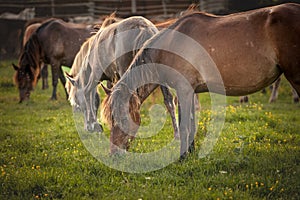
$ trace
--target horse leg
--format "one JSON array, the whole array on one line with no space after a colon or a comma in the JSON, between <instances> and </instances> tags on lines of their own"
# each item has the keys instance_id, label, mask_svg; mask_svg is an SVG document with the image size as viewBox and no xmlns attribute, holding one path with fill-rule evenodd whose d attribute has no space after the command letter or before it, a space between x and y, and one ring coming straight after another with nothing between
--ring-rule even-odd
<instances>
[{"instance_id":1,"label":"horse leg","mask_svg":"<svg viewBox=\"0 0 300 200\"><path fill-rule=\"evenodd\" d=\"M300 68L295 66L292 67L291 65L290 69L295 69L295 71L291 70L291 72L289 71L285 71L284 74L286 78L290 83L294 89L296 94L299 96L300 96L300 72L296 70Z\"/></svg>"},{"instance_id":2,"label":"horse leg","mask_svg":"<svg viewBox=\"0 0 300 200\"><path fill-rule=\"evenodd\" d=\"M48 84L48 65L44 63L41 64L43 64L42 67L41 71L42 81L42 88L43 90L48 88L49 87Z\"/></svg>"},{"instance_id":3,"label":"horse leg","mask_svg":"<svg viewBox=\"0 0 300 200\"><path fill-rule=\"evenodd\" d=\"M65 91L66 97L67 101L68 100L68 96L69 96L67 91L65 87L66 81L66 79L63 73L64 73L61 66L60 68L59 66L59 78L62 84Z\"/></svg>"},{"instance_id":4,"label":"horse leg","mask_svg":"<svg viewBox=\"0 0 300 200\"><path fill-rule=\"evenodd\" d=\"M271 103L276 101L278 97L278 89L281 81L281 77L279 77L272 86L274 87L272 87L272 91L269 101L269 103Z\"/></svg>"},{"instance_id":5,"label":"horse leg","mask_svg":"<svg viewBox=\"0 0 300 200\"><path fill-rule=\"evenodd\" d=\"M189 145L189 150L188 148L189 153L190 153L194 152L195 148L195 145L194 140L196 131L195 116L195 106L196 108L195 101L195 95L193 95L192 98L193 98L191 106L191 130L189 134L189 141L188 139Z\"/></svg>"},{"instance_id":6,"label":"horse leg","mask_svg":"<svg viewBox=\"0 0 300 200\"><path fill-rule=\"evenodd\" d=\"M193 95L196 97L194 97L195 111L200 111L201 110L201 106L199 101L199 97L198 94Z\"/></svg>"},{"instance_id":7,"label":"horse leg","mask_svg":"<svg viewBox=\"0 0 300 200\"><path fill-rule=\"evenodd\" d=\"M194 133L192 133L192 123L194 119L193 118L194 114L192 113L194 105L194 97L193 99L194 93L192 92L186 93L182 93L180 90L178 93L178 98L180 106L180 119L179 123L180 137L180 160L184 159L187 155L190 145L191 140L193 140Z\"/></svg>"},{"instance_id":8,"label":"horse leg","mask_svg":"<svg viewBox=\"0 0 300 200\"><path fill-rule=\"evenodd\" d=\"M175 139L179 139L179 132L176 120L175 113L175 108L173 100L173 96L167 87L163 86L160 86L162 93L164 97L164 103L167 109L171 116L172 122L174 133L174 137Z\"/></svg>"},{"instance_id":9,"label":"horse leg","mask_svg":"<svg viewBox=\"0 0 300 200\"><path fill-rule=\"evenodd\" d=\"M57 100L57 89L58 79L60 75L59 72L60 74L60 64L56 62L57 63L52 62L51 66L52 78L52 83L53 89L52 93L51 100Z\"/></svg>"},{"instance_id":10,"label":"horse leg","mask_svg":"<svg viewBox=\"0 0 300 200\"><path fill-rule=\"evenodd\" d=\"M299 97L295 89L292 88L293 99L294 103L298 103L299 101Z\"/></svg>"},{"instance_id":11,"label":"horse leg","mask_svg":"<svg viewBox=\"0 0 300 200\"><path fill-rule=\"evenodd\" d=\"M241 103L247 103L249 100L248 96L240 96L239 101Z\"/></svg>"}]
</instances>

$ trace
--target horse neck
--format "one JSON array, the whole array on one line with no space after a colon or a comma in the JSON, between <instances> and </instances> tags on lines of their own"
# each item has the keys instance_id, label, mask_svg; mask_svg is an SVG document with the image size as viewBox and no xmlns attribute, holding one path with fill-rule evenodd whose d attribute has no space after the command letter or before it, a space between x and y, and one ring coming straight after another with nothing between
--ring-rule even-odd
<instances>
[{"instance_id":1,"label":"horse neck","mask_svg":"<svg viewBox=\"0 0 300 200\"><path fill-rule=\"evenodd\" d=\"M31 68L35 71L40 68L40 62L42 58L41 52L42 53L40 45L38 41L38 39L35 33L28 39L28 40L25 45L21 58L20 62L22 62L22 59L26 59L24 58L27 57L27 60L30 64Z\"/></svg>"},{"instance_id":2,"label":"horse neck","mask_svg":"<svg viewBox=\"0 0 300 200\"><path fill-rule=\"evenodd\" d=\"M138 96L141 102L141 103L145 101L148 97L149 95L160 85L156 84L150 83L152 84L147 84L139 88L138 88L137 92L137 96Z\"/></svg>"},{"instance_id":3,"label":"horse neck","mask_svg":"<svg viewBox=\"0 0 300 200\"><path fill-rule=\"evenodd\" d=\"M150 80L154 80L156 79L151 76L155 76L156 73L151 70L148 70L148 67L144 67L140 68L136 71L134 71L134 67L127 71L121 79L122 79L117 85L121 84L126 85L126 86L131 93L136 93L141 103L145 100L147 99L147 98L159 85L154 83L150 83L153 82ZM137 84L136 83L140 84L144 84L143 85L137 88ZM130 74L133 70L133 76Z\"/></svg>"}]
</instances>

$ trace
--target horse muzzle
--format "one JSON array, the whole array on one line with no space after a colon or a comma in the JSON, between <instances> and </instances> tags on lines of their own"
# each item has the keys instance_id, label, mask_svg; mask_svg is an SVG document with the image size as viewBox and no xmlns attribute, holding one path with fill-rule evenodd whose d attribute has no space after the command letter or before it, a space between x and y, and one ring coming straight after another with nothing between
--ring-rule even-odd
<instances>
[{"instance_id":1,"label":"horse muzzle","mask_svg":"<svg viewBox=\"0 0 300 200\"><path fill-rule=\"evenodd\" d=\"M94 123L88 123L85 128L87 131L92 132L96 132L101 133L103 132L103 128L102 125L97 122L92 122Z\"/></svg>"}]
</instances>

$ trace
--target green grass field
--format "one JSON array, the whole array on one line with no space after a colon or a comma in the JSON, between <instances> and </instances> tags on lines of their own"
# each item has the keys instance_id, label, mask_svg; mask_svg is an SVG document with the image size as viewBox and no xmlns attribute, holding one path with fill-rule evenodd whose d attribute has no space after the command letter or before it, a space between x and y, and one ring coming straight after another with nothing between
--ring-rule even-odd
<instances>
[{"instance_id":1,"label":"green grass field","mask_svg":"<svg viewBox=\"0 0 300 200\"><path fill-rule=\"evenodd\" d=\"M14 70L10 65L11 61L1 62L0 67L0 199L149 199L296 199L300 199L300 117L299 112L300 106L292 103L291 91L286 80L282 81L277 102L272 104L268 104L269 92L265 95L259 92L250 96L250 103L240 105L237 97L227 97L226 119L221 135L209 156L199 159L198 152L209 122L210 110L210 99L208 94L199 94L202 107L196 140L196 152L192 154L182 162L177 161L161 169L151 172L134 174L115 170L105 165L92 156L83 145L75 126L72 109L65 97L62 85L59 85L57 101L50 101L52 86L49 78L50 89L41 91L41 80L38 84L29 101L18 105L18 92L12 81ZM132 141L130 152L150 152L163 146L173 138L173 132L169 118L160 133L149 138ZM147 123L147 113L143 111L143 123ZM156 101L162 101L159 95ZM146 103L146 109L152 100ZM107 136L109 128L105 127Z\"/></svg>"}]
</instances>

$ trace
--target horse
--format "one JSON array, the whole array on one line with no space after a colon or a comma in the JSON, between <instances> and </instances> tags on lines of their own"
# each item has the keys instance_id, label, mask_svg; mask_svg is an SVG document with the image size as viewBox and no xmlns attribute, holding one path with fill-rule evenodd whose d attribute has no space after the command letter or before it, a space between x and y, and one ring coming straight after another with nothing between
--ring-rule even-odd
<instances>
[{"instance_id":1,"label":"horse","mask_svg":"<svg viewBox=\"0 0 300 200\"><path fill-rule=\"evenodd\" d=\"M278 91L281 80L281 77L280 77L270 86L271 92L271 94L269 99L269 103L272 103L276 101L278 97ZM293 101L294 103L298 103L299 101L299 97L296 91L292 87L292 93ZM247 96L241 96L239 101L241 102L239 103L244 103L245 101L245 103L249 101L249 97ZM264 89L261 91L264 93L266 93L266 90Z\"/></svg>"},{"instance_id":2,"label":"horse","mask_svg":"<svg viewBox=\"0 0 300 200\"><path fill-rule=\"evenodd\" d=\"M16 84L19 90L20 102L21 102L29 98L31 90L35 87L41 68L40 61L51 65L52 81L53 89L51 99L56 101L57 97L56 92L59 77L64 87L66 81L60 65L62 65L71 67L75 56L84 41L91 36L90 32L91 32L90 28L85 25L67 23L59 19L49 19L40 26L31 36L26 43L24 48L19 58L19 66L13 66L16 71L14 78ZM68 98L67 92L66 95Z\"/></svg>"},{"instance_id":3,"label":"horse","mask_svg":"<svg viewBox=\"0 0 300 200\"><path fill-rule=\"evenodd\" d=\"M74 77L67 74L66 76L72 84L70 91L69 101L76 110L81 110L84 114L84 122L85 130L92 132L102 132L103 130L102 125L97 122L97 101L96 88L99 82L106 80L110 81L114 83L122 77L136 53L148 39L158 32L157 28L150 21L143 17L135 16L114 23L104 28L101 27L97 33L84 59L81 64L81 68L78 74ZM174 129L174 136L178 138L178 128L176 122L174 107L173 102L173 97L167 87L160 87L164 96L164 101L167 108L171 115Z\"/></svg>"},{"instance_id":4,"label":"horse","mask_svg":"<svg viewBox=\"0 0 300 200\"><path fill-rule=\"evenodd\" d=\"M101 104L102 116L111 126L111 143L110 152L114 154L126 150L130 142L137 132L140 122L140 107L143 102L160 84L146 82L154 77L176 90L180 106L179 114L180 152L180 159L185 158L193 149L195 130L195 111L193 101L194 93L210 92L230 96L239 96L254 93L268 86L276 80L282 73L300 95L300 89L300 8L299 4L290 3L222 16L213 15L202 12L197 12L183 16L167 29L161 31L150 39L137 54L126 72L107 95ZM169 51L170 49L185 53L186 57L184 58ZM207 53L213 62L200 62ZM159 73L161 68L166 69L167 73ZM175 71L180 75L174 76L171 72ZM200 63L200 70L194 66ZM124 100L130 105L125 106ZM191 89L184 89L187 85ZM141 86L144 82L148 83ZM201 51L205 50L206 54ZM160 66L168 66L164 68Z\"/></svg>"}]
</instances>

